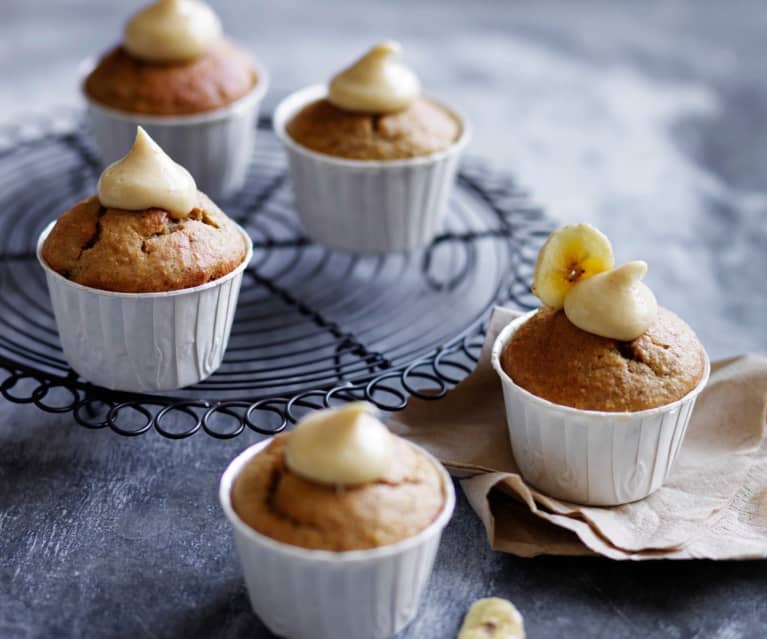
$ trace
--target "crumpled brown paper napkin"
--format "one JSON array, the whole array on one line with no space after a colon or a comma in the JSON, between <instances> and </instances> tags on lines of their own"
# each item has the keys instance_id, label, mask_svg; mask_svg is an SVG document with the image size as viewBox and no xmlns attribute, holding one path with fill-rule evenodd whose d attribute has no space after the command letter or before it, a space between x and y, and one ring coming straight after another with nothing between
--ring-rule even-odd
<instances>
[{"instance_id":1,"label":"crumpled brown paper napkin","mask_svg":"<svg viewBox=\"0 0 767 639\"><path fill-rule=\"evenodd\" d=\"M407 409L393 417L389 425L394 431L433 452L456 476L464 477L461 482L468 499L484 523L493 548L522 556L598 554L616 559L698 558L743 559L767 557L767 443L763 437L767 410L767 356L746 355L713 363L709 384L698 398L683 446L668 480L656 493L641 501L617 507L581 506L548 497L525 483L514 461L507 430L500 380L490 366L490 348L499 331L519 313L497 307L491 318L485 343L475 371L440 401L411 399Z\"/></svg>"}]
</instances>

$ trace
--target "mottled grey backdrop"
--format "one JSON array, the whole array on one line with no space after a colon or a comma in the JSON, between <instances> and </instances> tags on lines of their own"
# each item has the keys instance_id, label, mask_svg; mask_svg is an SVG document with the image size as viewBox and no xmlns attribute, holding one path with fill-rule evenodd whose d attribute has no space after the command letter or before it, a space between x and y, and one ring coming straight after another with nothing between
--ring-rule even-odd
<instances>
[{"instance_id":1,"label":"mottled grey backdrop","mask_svg":"<svg viewBox=\"0 0 767 639\"><path fill-rule=\"evenodd\" d=\"M377 39L398 38L429 89L461 106L476 123L471 151L516 174L551 215L563 221L593 221L613 238L619 260L642 258L651 265L648 280L663 303L688 318L714 357L767 348L767 46L767 9L763 2L454 2L317 2L310 0L252 2L214 1L230 32L265 62L273 74L269 108L290 90L323 78ZM230 538L215 499L216 482L227 461L249 442L247 434L226 444L200 436L173 443L152 435L131 440L74 426L69 418L42 414L31 408L0 404L0 638L69 637L265 637L269 635L249 612ZM465 608L473 598L494 593L514 599L524 614L531 639L567 637L757 638L767 636L767 576L764 563L667 563L619 564L597 559L518 559L489 551L478 523L463 500L448 531L420 618L403 636L412 639L446 639L454 636ZM77 63L116 41L123 17L143 2L92 0L1 0L0 5L0 122L78 102Z\"/></svg>"}]
</instances>

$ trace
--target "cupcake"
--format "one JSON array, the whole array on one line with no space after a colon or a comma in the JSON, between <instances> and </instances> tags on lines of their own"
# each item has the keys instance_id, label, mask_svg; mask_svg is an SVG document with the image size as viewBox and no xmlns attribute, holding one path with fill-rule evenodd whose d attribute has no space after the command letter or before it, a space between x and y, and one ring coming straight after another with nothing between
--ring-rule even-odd
<instances>
[{"instance_id":1,"label":"cupcake","mask_svg":"<svg viewBox=\"0 0 767 639\"><path fill-rule=\"evenodd\" d=\"M159 0L136 14L127 24L122 43L107 52L89 72L82 85L93 132L103 160L107 164L116 161L130 144L137 125L142 125L168 152L191 172L202 190L214 197L230 195L243 185L251 153L258 109L268 84L266 71L223 35L220 20L210 7L196 0Z\"/></svg>"},{"instance_id":2,"label":"cupcake","mask_svg":"<svg viewBox=\"0 0 767 639\"><path fill-rule=\"evenodd\" d=\"M533 291L543 303L543 307L512 322L499 335L493 347L492 362L502 381L513 454L525 479L549 495L574 502L598 505L613 505L643 499L662 485L680 448L697 396L707 382L710 360L692 329L680 317L658 305L652 292L642 281L648 266L639 260L615 268L610 240L594 228L583 224L564 227L553 233L540 251L534 274Z\"/></svg>"},{"instance_id":3,"label":"cupcake","mask_svg":"<svg viewBox=\"0 0 767 639\"><path fill-rule=\"evenodd\" d=\"M337 637L387 638L394 635L414 618L431 570L442 531L455 505L452 484L446 472L430 454L390 433L363 402L317 412L303 419L292 432L251 447L232 462L221 480L220 497L223 509L232 524L253 608L274 634L294 639L333 639Z\"/></svg>"},{"instance_id":4,"label":"cupcake","mask_svg":"<svg viewBox=\"0 0 767 639\"><path fill-rule=\"evenodd\" d=\"M371 253L415 250L428 244L440 230L458 164L458 159L470 136L469 122L453 109L436 100L421 94L419 80L413 72L396 59L401 49L396 43L388 42L374 47L351 66L334 77L328 86L313 86L294 93L281 102L275 113L275 129L288 154L297 210L306 232L313 240L331 247L354 252Z\"/></svg>"},{"instance_id":5,"label":"cupcake","mask_svg":"<svg viewBox=\"0 0 767 639\"><path fill-rule=\"evenodd\" d=\"M167 391L195 383L210 375L221 363L230 332L242 276L252 253L251 242L245 231L226 216L198 187L188 171L173 161L140 127L129 154L103 171L96 195L77 204L44 230L38 241L38 258L45 271L64 353L73 369L90 382L116 390L139 392Z\"/></svg>"}]
</instances>

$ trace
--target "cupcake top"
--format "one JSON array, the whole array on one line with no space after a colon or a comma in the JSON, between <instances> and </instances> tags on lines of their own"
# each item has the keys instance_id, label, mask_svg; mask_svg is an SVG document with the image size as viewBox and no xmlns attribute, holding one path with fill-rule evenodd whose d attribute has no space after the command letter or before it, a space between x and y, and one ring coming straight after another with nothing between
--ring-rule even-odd
<instances>
[{"instance_id":1,"label":"cupcake top","mask_svg":"<svg viewBox=\"0 0 767 639\"><path fill-rule=\"evenodd\" d=\"M618 412L643 410L667 404L680 399L695 388L703 376L705 363L703 348L692 329L674 313L661 307L652 325L637 338L625 341L602 337L578 328L567 317L563 311L544 307L516 330L501 356L501 366L517 385L546 400L579 409Z\"/></svg>"},{"instance_id":2,"label":"cupcake top","mask_svg":"<svg viewBox=\"0 0 767 639\"><path fill-rule=\"evenodd\" d=\"M293 432L277 436L266 448L251 459L234 481L231 495L233 508L244 522L255 530L278 541L305 548L338 551L368 549L398 542L419 533L435 520L444 507L446 496L440 473L431 460L403 440L391 434L370 412L369 406L358 402L339 409L319 411L301 421Z\"/></svg>"},{"instance_id":3,"label":"cupcake top","mask_svg":"<svg viewBox=\"0 0 767 639\"><path fill-rule=\"evenodd\" d=\"M190 115L224 107L250 92L258 81L253 63L244 53L223 37L220 20L209 6L196 0L160 0L140 11L127 23L122 44L107 53L86 79L84 89L95 102L121 111L153 115Z\"/></svg>"},{"instance_id":4,"label":"cupcake top","mask_svg":"<svg viewBox=\"0 0 767 639\"><path fill-rule=\"evenodd\" d=\"M98 194L79 203L60 217L43 244L42 257L53 270L79 284L104 290L134 293L177 290L203 284L225 275L241 264L247 253L247 246L238 228L208 197L198 191L191 175L168 157L156 143L139 127L134 145L125 157L106 168L98 182Z\"/></svg>"},{"instance_id":5,"label":"cupcake top","mask_svg":"<svg viewBox=\"0 0 767 639\"><path fill-rule=\"evenodd\" d=\"M329 84L327 97L304 106L287 124L287 133L298 143L314 151L344 158L362 160L394 160L428 155L446 149L460 137L462 127L455 115L440 105L421 96L419 81L415 73L397 60L402 50L396 42L386 42L375 46L352 65L335 76Z\"/></svg>"},{"instance_id":6,"label":"cupcake top","mask_svg":"<svg viewBox=\"0 0 767 639\"><path fill-rule=\"evenodd\" d=\"M672 312L658 306L652 291L641 281L647 271L645 262L636 261L614 268L612 246L604 235L589 225L582 224L563 227L552 234L540 251L534 273L533 290L545 306L515 331L501 355L501 365L514 382L531 393L555 403L587 410L612 411L637 411L664 405L680 399L695 388L705 373L705 352L691 328Z\"/></svg>"}]
</instances>

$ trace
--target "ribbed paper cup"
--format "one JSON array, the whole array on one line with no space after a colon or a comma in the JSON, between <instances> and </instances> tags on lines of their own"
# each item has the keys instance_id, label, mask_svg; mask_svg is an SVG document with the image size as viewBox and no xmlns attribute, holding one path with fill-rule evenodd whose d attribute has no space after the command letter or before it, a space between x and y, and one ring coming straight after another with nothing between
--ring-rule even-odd
<instances>
[{"instance_id":1,"label":"ribbed paper cup","mask_svg":"<svg viewBox=\"0 0 767 639\"><path fill-rule=\"evenodd\" d=\"M86 101L89 125L104 165L108 165L124 156L131 147L135 138L137 126L142 126L173 160L191 172L200 190L214 199L227 197L237 192L244 184L253 149L256 123L261 102L268 88L269 80L266 68L254 61L258 82L248 94L228 106L204 113L184 116L169 116L138 114L121 111L101 105L89 96L81 83L83 97ZM95 61L89 60L82 64L83 80L93 68Z\"/></svg>"},{"instance_id":2,"label":"ribbed paper cup","mask_svg":"<svg viewBox=\"0 0 767 639\"><path fill-rule=\"evenodd\" d=\"M452 482L443 467L423 449L417 448L439 468L445 490L445 504L437 519L420 533L397 543L368 550L340 552L310 550L276 541L255 531L242 521L232 508L231 493L233 482L248 461L271 442L266 440L247 449L231 462L220 482L219 496L224 512L231 523L253 610L274 634L289 639L386 639L392 637L414 619L431 572L443 530L452 515L455 499Z\"/></svg>"},{"instance_id":3,"label":"ribbed paper cup","mask_svg":"<svg viewBox=\"0 0 767 639\"><path fill-rule=\"evenodd\" d=\"M706 355L704 374L695 388L679 400L656 408L633 412L608 412L577 409L553 403L536 396L517 385L501 367L501 354L514 332L537 311L533 311L511 322L497 337L491 353L492 364L501 379L508 427L515 460L525 480L547 495L580 504L607 506L623 504L647 497L662 485L669 473L680 449L697 397L708 381L710 364Z\"/></svg>"},{"instance_id":4,"label":"ribbed paper cup","mask_svg":"<svg viewBox=\"0 0 767 639\"><path fill-rule=\"evenodd\" d=\"M148 293L125 293L106 291L80 285L67 279L52 269L45 261L41 253L44 242L54 225L54 220L40 235L37 246L37 258L44 270L64 354L71 367L83 378L95 384L114 390L149 393L178 389L198 382L209 376L220 366L230 335L243 273L252 256L252 242L243 228L237 227L247 245L247 253L243 263L225 276L200 286L166 292Z\"/></svg>"},{"instance_id":5,"label":"ribbed paper cup","mask_svg":"<svg viewBox=\"0 0 767 639\"><path fill-rule=\"evenodd\" d=\"M440 232L457 170L459 158L471 135L470 124L466 118L443 106L458 119L461 126L461 136L447 150L421 157L387 161L346 159L311 151L293 140L286 132L286 125L302 107L326 96L326 87L315 85L291 94L278 105L274 117L274 127L287 152L297 211L306 232L311 239L329 247L358 253L377 253L410 251L426 246Z\"/></svg>"}]
</instances>

